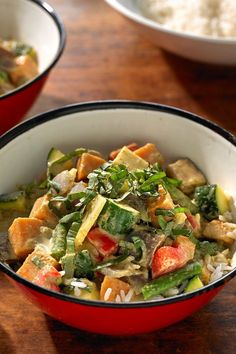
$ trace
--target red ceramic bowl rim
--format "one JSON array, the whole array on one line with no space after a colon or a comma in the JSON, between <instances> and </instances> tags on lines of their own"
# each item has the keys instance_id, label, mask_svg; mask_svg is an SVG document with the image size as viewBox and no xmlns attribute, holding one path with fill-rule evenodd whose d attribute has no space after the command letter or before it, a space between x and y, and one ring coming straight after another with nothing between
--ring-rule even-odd
<instances>
[{"instance_id":1,"label":"red ceramic bowl rim","mask_svg":"<svg viewBox=\"0 0 236 354\"><path fill-rule=\"evenodd\" d=\"M135 109L164 112L172 114L178 117L178 119L184 118L194 122L194 123L202 125L218 134L235 146L236 146L236 137L220 126L208 120L187 111L160 104L141 101L115 100L110 101L100 101L88 102L70 105L57 109L48 111L38 115L16 126L0 137L0 149L6 145L16 137L33 128L48 121L68 115L68 119L73 113L82 112L97 110L112 109ZM0 261L0 268L5 274L9 276L17 282L37 292L60 300L94 307L111 308L117 309L126 308L141 308L166 305L183 301L196 297L224 285L227 282L236 275L236 268L231 271L218 280L215 281L195 291L159 300L148 300L126 303L115 303L98 300L83 300L63 293L55 292L39 286L23 278L17 274L6 264Z\"/></svg>"},{"instance_id":2,"label":"red ceramic bowl rim","mask_svg":"<svg viewBox=\"0 0 236 354\"><path fill-rule=\"evenodd\" d=\"M26 0L33 3L40 7L44 12L51 16L54 21L59 32L59 39L60 37L58 49L53 60L49 66L39 74L32 80L25 84L20 86L17 88L3 95L0 95L0 101L10 97L16 94L21 91L25 90L39 80L49 72L55 65L59 59L64 49L66 40L66 34L64 26L62 21L56 12L49 4L44 1L38 0Z\"/></svg>"}]
</instances>

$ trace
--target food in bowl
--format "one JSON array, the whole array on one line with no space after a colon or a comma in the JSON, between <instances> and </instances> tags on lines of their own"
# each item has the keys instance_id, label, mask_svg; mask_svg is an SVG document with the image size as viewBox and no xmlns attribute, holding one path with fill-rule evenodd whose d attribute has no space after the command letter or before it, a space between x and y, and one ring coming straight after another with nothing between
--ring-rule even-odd
<instances>
[{"instance_id":1,"label":"food in bowl","mask_svg":"<svg viewBox=\"0 0 236 354\"><path fill-rule=\"evenodd\" d=\"M218 184L209 184L201 170L188 158L180 158L165 165L163 156L155 144L149 143L142 146L133 143L110 152L108 157L104 157L100 152L84 148L78 148L66 154L55 148L51 149L48 155L46 172L41 180L21 187L18 191L0 196L0 209L2 213L2 232L7 234L6 224L10 225L8 236L11 250L2 252L17 274L38 285L54 291L68 294L80 299L105 301L118 303L150 300L160 300L199 289L225 275L235 267L235 250L236 230L234 202L221 188Z\"/></svg>"},{"instance_id":2,"label":"food in bowl","mask_svg":"<svg viewBox=\"0 0 236 354\"><path fill-rule=\"evenodd\" d=\"M187 1L183 0L151 0L141 1L139 0L139 7L144 15L162 25L163 27L177 31L186 32L198 35L227 38L232 38L236 37L236 27L235 23L236 11L236 4L234 0L191 0Z\"/></svg>"},{"instance_id":3,"label":"food in bowl","mask_svg":"<svg viewBox=\"0 0 236 354\"><path fill-rule=\"evenodd\" d=\"M0 38L0 96L7 93L22 85L31 80L38 75L38 60L36 51L33 47L21 42L14 40L4 40Z\"/></svg>"}]
</instances>

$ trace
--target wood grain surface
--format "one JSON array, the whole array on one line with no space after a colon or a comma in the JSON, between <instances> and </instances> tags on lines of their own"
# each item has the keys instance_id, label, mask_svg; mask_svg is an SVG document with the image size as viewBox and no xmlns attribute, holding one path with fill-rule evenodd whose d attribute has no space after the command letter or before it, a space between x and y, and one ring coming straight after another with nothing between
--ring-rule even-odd
<instances>
[{"instance_id":1,"label":"wood grain surface","mask_svg":"<svg viewBox=\"0 0 236 354\"><path fill-rule=\"evenodd\" d=\"M27 118L46 110L77 102L108 99L126 99L152 101L179 107L201 115L219 124L236 135L236 67L227 68L200 64L182 59L162 51L136 32L133 26L101 0L50 0L50 4L54 7L62 18L67 32L67 44L64 54L51 75L39 99L28 114ZM185 320L168 328L144 335L128 337L112 337L93 334L74 329L60 323L43 314L22 297L1 273L0 276L0 354L73 353L153 353L164 354L168 353L199 354L236 354L236 279L232 280L214 300L202 310Z\"/></svg>"}]
</instances>

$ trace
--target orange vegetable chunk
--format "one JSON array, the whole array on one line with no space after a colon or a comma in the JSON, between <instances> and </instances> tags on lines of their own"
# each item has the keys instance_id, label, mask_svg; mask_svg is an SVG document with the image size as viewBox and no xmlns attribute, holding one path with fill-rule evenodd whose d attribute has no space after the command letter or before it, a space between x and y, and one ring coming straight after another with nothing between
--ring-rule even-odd
<instances>
[{"instance_id":1,"label":"orange vegetable chunk","mask_svg":"<svg viewBox=\"0 0 236 354\"><path fill-rule=\"evenodd\" d=\"M96 156L92 154L87 153L83 153L81 157L78 160L77 165L76 167L78 171L77 176L77 180L81 180L87 178L88 174L94 170L95 169L99 167L104 163L106 162L104 159L98 156Z\"/></svg>"},{"instance_id":2,"label":"orange vegetable chunk","mask_svg":"<svg viewBox=\"0 0 236 354\"><path fill-rule=\"evenodd\" d=\"M24 259L27 255L33 251L37 242L37 237L40 236L40 227L44 225L43 221L35 218L17 217L13 222L8 231L9 232L8 236L13 250L17 258Z\"/></svg>"},{"instance_id":3,"label":"orange vegetable chunk","mask_svg":"<svg viewBox=\"0 0 236 354\"><path fill-rule=\"evenodd\" d=\"M58 219L56 215L50 210L48 205L49 201L48 196L46 195L43 196L38 198L35 202L29 216L31 218L36 218L44 221L46 225L53 227L54 227L57 225L58 221Z\"/></svg>"},{"instance_id":4,"label":"orange vegetable chunk","mask_svg":"<svg viewBox=\"0 0 236 354\"><path fill-rule=\"evenodd\" d=\"M158 149L157 149L156 145L151 143L148 143L134 151L134 153L138 156L142 158L151 164L158 163L161 165L164 163L164 159L162 155Z\"/></svg>"},{"instance_id":5,"label":"orange vegetable chunk","mask_svg":"<svg viewBox=\"0 0 236 354\"><path fill-rule=\"evenodd\" d=\"M36 249L30 254L28 256L25 260L21 267L18 269L17 274L18 274L23 277L30 281L32 281L38 274L46 265L51 266L52 266L57 269L59 269L59 264L54 258L49 255L45 254L43 251Z\"/></svg>"},{"instance_id":6,"label":"orange vegetable chunk","mask_svg":"<svg viewBox=\"0 0 236 354\"><path fill-rule=\"evenodd\" d=\"M109 158L110 160L114 160L117 156L118 155L122 148L120 148L118 149L113 151L109 154ZM137 144L136 143L132 143L128 145L125 145L129 150L134 151L138 149L139 148Z\"/></svg>"},{"instance_id":7,"label":"orange vegetable chunk","mask_svg":"<svg viewBox=\"0 0 236 354\"><path fill-rule=\"evenodd\" d=\"M172 209L174 208L174 204L170 195L162 186L163 185L159 185L158 192L159 192L159 196L151 198L148 199L148 214L151 219L152 224L155 226L159 225L158 224L156 212L157 209ZM168 217L165 217L166 221L170 220L172 218Z\"/></svg>"},{"instance_id":8,"label":"orange vegetable chunk","mask_svg":"<svg viewBox=\"0 0 236 354\"><path fill-rule=\"evenodd\" d=\"M119 279L107 276L105 276L103 281L101 285L100 295L100 299L104 301L116 301L117 296L121 296L121 292L122 290L126 296L130 289L130 285L127 283ZM107 289L112 289L110 290Z\"/></svg>"}]
</instances>

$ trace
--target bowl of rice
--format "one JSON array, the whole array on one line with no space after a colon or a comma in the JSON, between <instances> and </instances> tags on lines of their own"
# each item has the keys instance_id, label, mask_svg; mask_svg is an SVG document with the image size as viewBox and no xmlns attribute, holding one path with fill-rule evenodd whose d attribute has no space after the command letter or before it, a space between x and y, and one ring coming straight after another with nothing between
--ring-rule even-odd
<instances>
[{"instance_id":1,"label":"bowl of rice","mask_svg":"<svg viewBox=\"0 0 236 354\"><path fill-rule=\"evenodd\" d=\"M45 313L60 321L83 330L110 335L128 335L148 332L165 327L184 319L211 301L236 273L236 211L235 186L236 164L236 139L228 132L213 123L191 113L171 107L151 103L128 101L105 101L71 105L41 114L22 123L0 137L0 162L2 169L0 180L0 269L15 286L27 299ZM12 175L12 165L15 169Z\"/></svg>"},{"instance_id":2,"label":"bowl of rice","mask_svg":"<svg viewBox=\"0 0 236 354\"><path fill-rule=\"evenodd\" d=\"M235 23L236 11L236 4L234 0L192 0L188 1L180 0L175 1L171 0L148 0L144 1L126 0L106 0L107 3L137 26L140 32L161 48L182 57L193 60L207 63L223 65L235 65L236 61L236 53L235 49L236 43L236 27Z\"/></svg>"}]
</instances>

